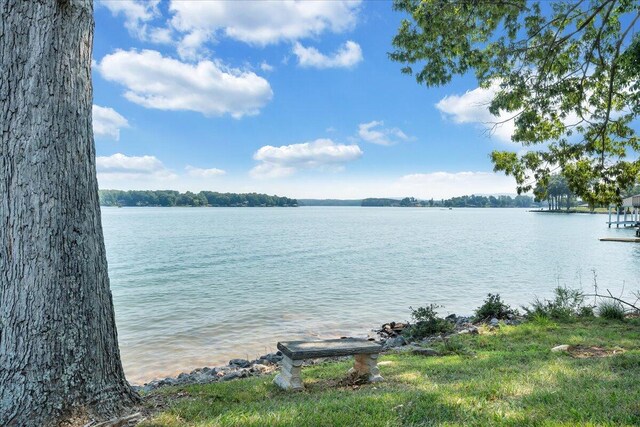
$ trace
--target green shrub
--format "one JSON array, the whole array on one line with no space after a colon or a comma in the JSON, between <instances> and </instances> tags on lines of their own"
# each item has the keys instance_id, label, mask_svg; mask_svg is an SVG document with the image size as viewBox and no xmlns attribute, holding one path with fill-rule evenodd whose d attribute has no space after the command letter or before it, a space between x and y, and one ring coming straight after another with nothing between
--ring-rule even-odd
<instances>
[{"instance_id":1,"label":"green shrub","mask_svg":"<svg viewBox=\"0 0 640 427\"><path fill-rule=\"evenodd\" d=\"M577 316L583 318L591 318L595 317L594 308L595 307L589 306L581 306L579 310Z\"/></svg>"},{"instance_id":2,"label":"green shrub","mask_svg":"<svg viewBox=\"0 0 640 427\"><path fill-rule=\"evenodd\" d=\"M505 319L518 314L517 310L512 309L511 307L503 302L499 294L491 294L489 293L487 298L481 306L475 310L475 320L484 320L492 318Z\"/></svg>"},{"instance_id":3,"label":"green shrub","mask_svg":"<svg viewBox=\"0 0 640 427\"><path fill-rule=\"evenodd\" d=\"M625 311L621 304L615 301L605 301L600 303L598 307L598 313L600 317L610 320L624 320L625 316Z\"/></svg>"},{"instance_id":4,"label":"green shrub","mask_svg":"<svg viewBox=\"0 0 640 427\"><path fill-rule=\"evenodd\" d=\"M547 328L555 328L557 325L546 315L538 313L537 313L530 316L528 317L529 321L539 326Z\"/></svg>"},{"instance_id":5,"label":"green shrub","mask_svg":"<svg viewBox=\"0 0 640 427\"><path fill-rule=\"evenodd\" d=\"M555 296L553 300L546 299L542 300L536 298L530 307L523 307L527 317L530 318L534 316L542 316L554 319L567 319L578 316L582 312L584 300L584 294L581 290L564 287L558 287L554 290Z\"/></svg>"},{"instance_id":6,"label":"green shrub","mask_svg":"<svg viewBox=\"0 0 640 427\"><path fill-rule=\"evenodd\" d=\"M421 339L433 335L452 332L454 328L454 324L445 319L438 316L436 310L442 307L435 304L429 304L429 305L415 309L410 307L412 318L414 322L410 327L406 328L404 334L407 338L416 339Z\"/></svg>"}]
</instances>

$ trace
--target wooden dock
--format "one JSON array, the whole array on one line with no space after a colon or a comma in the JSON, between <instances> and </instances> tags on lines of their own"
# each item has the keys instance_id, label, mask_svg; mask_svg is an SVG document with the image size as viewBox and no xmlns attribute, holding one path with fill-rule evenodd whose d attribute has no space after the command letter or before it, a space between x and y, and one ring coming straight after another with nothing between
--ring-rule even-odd
<instances>
[{"instance_id":1,"label":"wooden dock","mask_svg":"<svg viewBox=\"0 0 640 427\"><path fill-rule=\"evenodd\" d=\"M609 205L609 219L607 223L610 229L613 224L616 228L623 227L640 227L640 195L636 195L624 199L622 205L615 207L616 213L616 218L614 222L612 215L613 206ZM621 217L621 212L623 216Z\"/></svg>"},{"instance_id":2,"label":"wooden dock","mask_svg":"<svg viewBox=\"0 0 640 427\"><path fill-rule=\"evenodd\" d=\"M632 238L612 237L604 237L606 238L602 238L598 239L601 241L612 242L619 242L636 243L640 243L640 238Z\"/></svg>"}]
</instances>

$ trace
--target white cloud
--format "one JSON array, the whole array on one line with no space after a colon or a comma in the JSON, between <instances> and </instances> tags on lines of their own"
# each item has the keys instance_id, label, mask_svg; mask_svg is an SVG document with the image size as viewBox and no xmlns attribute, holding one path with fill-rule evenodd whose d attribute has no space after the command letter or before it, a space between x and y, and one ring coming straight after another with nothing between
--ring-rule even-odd
<instances>
[{"instance_id":1,"label":"white cloud","mask_svg":"<svg viewBox=\"0 0 640 427\"><path fill-rule=\"evenodd\" d=\"M442 99L436 104L436 108L455 123L461 124L468 123L475 123L479 124L490 134L502 141L507 142L511 142L511 137L515 129L514 120L509 120L513 115L513 113L504 113L497 117L491 114L488 109L491 101L499 89L496 84L488 88L483 88L479 87L462 95L449 95Z\"/></svg>"},{"instance_id":2,"label":"white cloud","mask_svg":"<svg viewBox=\"0 0 640 427\"><path fill-rule=\"evenodd\" d=\"M97 66L98 71L107 80L116 82L126 87L125 97L130 101L148 108L167 110L185 110L199 112L207 116L220 116L226 114L239 118L245 115L255 115L274 96L268 81L252 72L227 67L219 62L201 61L194 65L163 56L157 51L148 50L138 51L134 50L126 51L120 50L104 57Z\"/></svg>"},{"instance_id":3,"label":"white cloud","mask_svg":"<svg viewBox=\"0 0 640 427\"><path fill-rule=\"evenodd\" d=\"M184 35L180 42L182 53L188 56L193 55L201 45L219 35L241 41L249 44L263 46L284 41L294 41L299 39L317 36L327 31L339 33L354 27L359 7L360 1L337 0L331 1L303 1L299 0L279 1L177 1L173 0L168 8L173 15L171 19L171 26Z\"/></svg>"},{"instance_id":4,"label":"white cloud","mask_svg":"<svg viewBox=\"0 0 640 427\"><path fill-rule=\"evenodd\" d=\"M188 165L184 168L189 176L199 178L211 178L220 176L226 174L225 170L214 168L204 169L195 167Z\"/></svg>"},{"instance_id":5,"label":"white cloud","mask_svg":"<svg viewBox=\"0 0 640 427\"><path fill-rule=\"evenodd\" d=\"M297 41L294 45L293 52L298 58L298 63L301 67L316 68L322 69L327 68L351 68L363 60L362 51L359 45L352 41L348 41L330 56L323 54L313 47L305 47Z\"/></svg>"},{"instance_id":6,"label":"white cloud","mask_svg":"<svg viewBox=\"0 0 640 427\"><path fill-rule=\"evenodd\" d=\"M498 84L494 84L488 88L483 88L479 87L462 95L449 95L442 99L436 104L436 108L455 123L461 124L472 123L478 124L490 135L503 142L511 142L511 138L515 130L515 123L514 118L519 112L502 112L497 116L492 115L488 109L491 101L499 90ZM560 120L567 126L573 126L577 124L582 120L573 110ZM591 114L585 114L585 117L591 120ZM585 105L585 110L589 111L588 105Z\"/></svg>"},{"instance_id":7,"label":"white cloud","mask_svg":"<svg viewBox=\"0 0 640 427\"><path fill-rule=\"evenodd\" d=\"M368 142L380 145L391 145L403 141L407 141L413 139L397 128L382 128L384 121L371 121L371 122L359 124L358 134L361 139Z\"/></svg>"},{"instance_id":8,"label":"white cloud","mask_svg":"<svg viewBox=\"0 0 640 427\"><path fill-rule=\"evenodd\" d=\"M101 137L108 137L117 140L119 140L121 128L125 128L129 126L127 119L111 108L93 105L92 116L94 136Z\"/></svg>"},{"instance_id":9,"label":"white cloud","mask_svg":"<svg viewBox=\"0 0 640 427\"><path fill-rule=\"evenodd\" d=\"M125 26L133 36L145 41L150 41L158 43L171 43L171 30L167 28L158 28L150 26L149 22L161 16L158 6L161 0L100 0L97 5L106 7L114 16L123 15L125 22Z\"/></svg>"},{"instance_id":10,"label":"white cloud","mask_svg":"<svg viewBox=\"0 0 640 427\"><path fill-rule=\"evenodd\" d=\"M262 162L251 170L251 175L255 177L274 178L288 176L301 169L340 169L347 162L355 160L361 157L363 153L359 146L338 144L329 139L319 139L309 142L277 147L268 145L260 148L254 155L254 159Z\"/></svg>"},{"instance_id":11,"label":"white cloud","mask_svg":"<svg viewBox=\"0 0 640 427\"><path fill-rule=\"evenodd\" d=\"M166 168L162 162L154 156L128 156L121 153L117 153L110 156L100 156L96 157L96 167L101 188L115 188L124 184L128 186L133 180L140 183L151 182L164 182L174 180L178 176L170 170Z\"/></svg>"},{"instance_id":12,"label":"white cloud","mask_svg":"<svg viewBox=\"0 0 640 427\"><path fill-rule=\"evenodd\" d=\"M275 68L271 65L265 61L263 61L260 65L260 69L265 72L270 72L274 70Z\"/></svg>"}]
</instances>

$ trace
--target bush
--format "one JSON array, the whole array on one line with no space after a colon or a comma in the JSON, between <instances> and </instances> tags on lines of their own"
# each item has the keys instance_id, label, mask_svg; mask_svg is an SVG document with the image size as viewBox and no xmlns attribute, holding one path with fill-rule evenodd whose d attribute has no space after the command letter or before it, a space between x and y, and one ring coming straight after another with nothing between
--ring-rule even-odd
<instances>
[{"instance_id":1,"label":"bush","mask_svg":"<svg viewBox=\"0 0 640 427\"><path fill-rule=\"evenodd\" d=\"M419 339L438 334L452 332L454 328L453 324L447 320L438 316L436 310L443 307L434 304L430 304L427 306L414 309L410 307L412 318L414 322L410 327L405 329L404 335L413 339Z\"/></svg>"},{"instance_id":2,"label":"bush","mask_svg":"<svg viewBox=\"0 0 640 427\"><path fill-rule=\"evenodd\" d=\"M539 314L535 314L529 317L528 316L529 321L541 327L555 329L558 325L552 321L548 316Z\"/></svg>"},{"instance_id":3,"label":"bush","mask_svg":"<svg viewBox=\"0 0 640 427\"><path fill-rule=\"evenodd\" d=\"M527 317L530 318L534 316L542 316L557 319L566 319L580 315L584 307L583 304L585 299L584 294L581 290L564 287L558 287L554 290L555 296L553 300L546 299L542 300L536 298L530 307L523 307Z\"/></svg>"},{"instance_id":4,"label":"bush","mask_svg":"<svg viewBox=\"0 0 640 427\"><path fill-rule=\"evenodd\" d=\"M499 294L488 294L487 298L481 306L475 310L475 316L476 320L484 320L492 318L505 319L518 314L517 310L513 309L502 301Z\"/></svg>"},{"instance_id":5,"label":"bush","mask_svg":"<svg viewBox=\"0 0 640 427\"><path fill-rule=\"evenodd\" d=\"M584 306L579 309L578 313L578 317L585 318L591 318L595 317L594 308L595 307L589 306Z\"/></svg>"},{"instance_id":6,"label":"bush","mask_svg":"<svg viewBox=\"0 0 640 427\"><path fill-rule=\"evenodd\" d=\"M620 303L613 301L603 301L598 307L598 313L600 317L610 320L624 320L625 316L625 312L624 309Z\"/></svg>"}]
</instances>

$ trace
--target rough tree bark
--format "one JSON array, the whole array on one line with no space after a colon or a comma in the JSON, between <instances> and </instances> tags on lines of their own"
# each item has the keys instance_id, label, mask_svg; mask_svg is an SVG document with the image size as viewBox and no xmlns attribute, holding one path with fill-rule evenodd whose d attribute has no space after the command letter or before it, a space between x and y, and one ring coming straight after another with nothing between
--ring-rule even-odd
<instances>
[{"instance_id":1,"label":"rough tree bark","mask_svg":"<svg viewBox=\"0 0 640 427\"><path fill-rule=\"evenodd\" d=\"M71 411L82 410L100 417L113 415L135 403L138 398L125 380L119 353L99 208L91 114L92 107L91 59L93 40L93 0L0 0L0 127L2 132L0 152L0 426L38 426L54 424Z\"/></svg>"}]
</instances>

